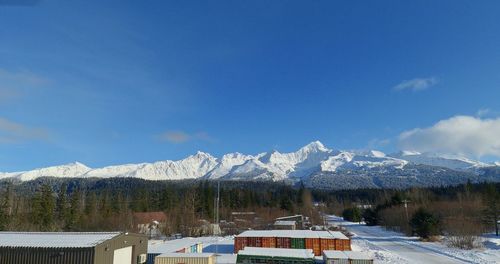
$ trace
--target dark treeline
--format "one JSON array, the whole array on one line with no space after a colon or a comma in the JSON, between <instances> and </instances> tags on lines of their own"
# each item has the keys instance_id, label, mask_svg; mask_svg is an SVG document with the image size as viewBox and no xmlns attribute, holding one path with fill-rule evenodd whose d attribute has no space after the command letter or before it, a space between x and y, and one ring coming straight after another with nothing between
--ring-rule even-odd
<instances>
[{"instance_id":1,"label":"dark treeline","mask_svg":"<svg viewBox=\"0 0 500 264\"><path fill-rule=\"evenodd\" d=\"M57 231L88 231L133 230L132 212L164 211L168 217L166 233L181 233L192 236L190 229L203 219L213 223L217 182L188 180L180 181L151 181L129 178L99 179L73 179L41 178L33 181L17 183L5 181L0 182L0 230ZM491 222L498 218L500 184L467 184L455 186L435 188L415 188L403 190L381 189L366 189L337 191L309 190L300 185L294 186L284 183L223 181L220 187L220 219L231 221L231 212L255 211L263 219L270 222L276 217L291 214L300 213L311 217L313 224L320 224L319 210L339 215L347 213L355 220L363 219L369 224L382 226L411 234L416 231L414 216L420 215L437 221L431 233L457 234L463 232L474 234L491 230L494 226ZM408 206L404 208L405 199Z\"/></svg>"},{"instance_id":2,"label":"dark treeline","mask_svg":"<svg viewBox=\"0 0 500 264\"><path fill-rule=\"evenodd\" d=\"M215 182L203 181L150 181L128 178L102 179L70 179L43 178L33 181L21 183L1 182L0 189L0 230L59 231L88 231L129 230L133 229L132 212L165 211L168 218L166 233L183 233L191 236L190 230L202 219L212 222L214 215L215 200L217 193L217 186ZM252 211L270 219L287 214L302 213L318 218L316 211L313 212L313 199L310 191L302 187L297 188L281 183L235 182L222 182L220 190L220 219L230 219L231 212Z\"/></svg>"}]
</instances>

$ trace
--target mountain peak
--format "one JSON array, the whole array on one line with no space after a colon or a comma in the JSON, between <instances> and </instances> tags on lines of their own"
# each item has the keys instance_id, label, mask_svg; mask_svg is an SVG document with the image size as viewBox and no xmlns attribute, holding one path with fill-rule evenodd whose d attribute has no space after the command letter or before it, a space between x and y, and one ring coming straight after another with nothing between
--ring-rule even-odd
<instances>
[{"instance_id":1,"label":"mountain peak","mask_svg":"<svg viewBox=\"0 0 500 264\"><path fill-rule=\"evenodd\" d=\"M328 151L328 150L321 142L317 140L310 143L301 148L301 150L309 150L324 151Z\"/></svg>"}]
</instances>

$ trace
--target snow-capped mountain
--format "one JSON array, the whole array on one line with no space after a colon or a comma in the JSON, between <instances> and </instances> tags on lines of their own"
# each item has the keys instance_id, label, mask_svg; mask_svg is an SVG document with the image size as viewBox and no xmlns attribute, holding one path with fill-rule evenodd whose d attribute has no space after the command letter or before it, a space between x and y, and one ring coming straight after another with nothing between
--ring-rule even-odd
<instances>
[{"instance_id":1,"label":"snow-capped mountain","mask_svg":"<svg viewBox=\"0 0 500 264\"><path fill-rule=\"evenodd\" d=\"M393 157L399 159L405 160L415 164L418 164L434 166L443 167L456 170L467 170L480 168L490 166L493 164L488 164L478 161L476 161L463 157L448 155L440 155L433 153L423 153L406 151L402 151L391 155Z\"/></svg>"},{"instance_id":2,"label":"snow-capped mountain","mask_svg":"<svg viewBox=\"0 0 500 264\"><path fill-rule=\"evenodd\" d=\"M375 150L365 151L343 151L327 148L320 141L315 141L294 152L284 153L275 150L255 155L247 155L239 153L230 153L218 158L214 157L207 153L199 152L184 159L176 161L169 160L147 163L118 165L92 169L78 162L64 165L38 169L30 171L9 173L0 173L0 178L11 178L23 181L27 181L46 176L70 178L97 178L128 177L155 180L208 179L240 180L303 181L319 182L324 181L325 177L335 177L342 180L334 183L356 181L361 182L365 181L384 180L376 177L392 177L396 179L413 178L423 175L427 177L431 175L445 175L451 171L463 171L462 176L478 175L473 171L489 166L499 166L500 164L488 164L464 158L424 153L410 152L406 151L390 155ZM366 186L377 186L376 182Z\"/></svg>"},{"instance_id":3,"label":"snow-capped mountain","mask_svg":"<svg viewBox=\"0 0 500 264\"><path fill-rule=\"evenodd\" d=\"M92 169L79 162L75 162L69 164L57 166L53 166L24 172L4 173L0 173L0 178L14 178L18 179L22 181L27 181L46 176L59 177L63 178L82 177Z\"/></svg>"}]
</instances>

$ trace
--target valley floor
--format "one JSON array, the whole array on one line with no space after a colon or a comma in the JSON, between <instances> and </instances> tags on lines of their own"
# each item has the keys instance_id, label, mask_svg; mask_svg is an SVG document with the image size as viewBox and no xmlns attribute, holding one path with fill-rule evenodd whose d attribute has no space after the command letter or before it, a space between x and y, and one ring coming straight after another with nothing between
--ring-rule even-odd
<instances>
[{"instance_id":1,"label":"valley floor","mask_svg":"<svg viewBox=\"0 0 500 264\"><path fill-rule=\"evenodd\" d=\"M327 220L332 224L345 226L349 232L353 233L352 242L353 250L362 251L368 251L372 253L375 259L375 263L424 263L428 264L437 263L500 263L500 239L490 236L485 236L484 248L473 250L462 250L448 247L442 243L438 242L421 242L415 237L407 237L399 233L389 231L377 226L367 226L363 224L348 222L339 217L332 216Z\"/></svg>"}]
</instances>

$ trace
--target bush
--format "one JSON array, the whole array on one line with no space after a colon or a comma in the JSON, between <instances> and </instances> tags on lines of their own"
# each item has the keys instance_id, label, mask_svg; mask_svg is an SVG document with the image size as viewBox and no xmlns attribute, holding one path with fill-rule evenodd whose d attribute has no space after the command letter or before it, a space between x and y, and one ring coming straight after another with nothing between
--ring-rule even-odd
<instances>
[{"instance_id":1,"label":"bush","mask_svg":"<svg viewBox=\"0 0 500 264\"><path fill-rule=\"evenodd\" d=\"M378 215L377 211L370 208L369 208L365 210L362 215L365 222L367 226L373 226L378 225Z\"/></svg>"},{"instance_id":2,"label":"bush","mask_svg":"<svg viewBox=\"0 0 500 264\"><path fill-rule=\"evenodd\" d=\"M423 208L419 208L414 214L410 221L410 225L415 233L422 238L427 239L432 236L439 235L439 228L440 222L438 218L434 215Z\"/></svg>"},{"instance_id":3,"label":"bush","mask_svg":"<svg viewBox=\"0 0 500 264\"><path fill-rule=\"evenodd\" d=\"M356 207L351 207L353 208L348 208L344 210L342 214L344 219L348 221L355 222L361 222L362 218L361 210L360 209Z\"/></svg>"},{"instance_id":4,"label":"bush","mask_svg":"<svg viewBox=\"0 0 500 264\"><path fill-rule=\"evenodd\" d=\"M482 240L479 236L469 235L459 235L457 236L452 236L447 238L446 241L449 246L468 250L481 247L482 245Z\"/></svg>"}]
</instances>

